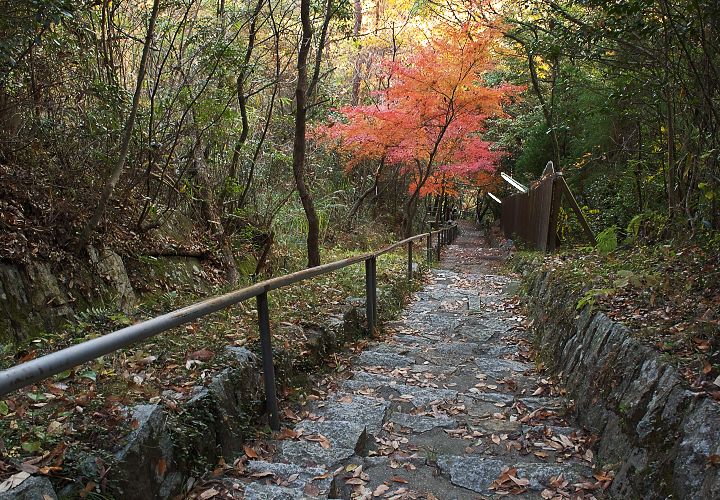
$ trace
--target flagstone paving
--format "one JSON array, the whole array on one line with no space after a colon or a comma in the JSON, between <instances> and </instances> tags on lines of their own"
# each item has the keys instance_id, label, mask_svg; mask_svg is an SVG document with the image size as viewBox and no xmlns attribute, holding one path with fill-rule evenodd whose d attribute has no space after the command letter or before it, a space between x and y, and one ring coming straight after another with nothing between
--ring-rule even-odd
<instances>
[{"instance_id":1,"label":"flagstone paving","mask_svg":"<svg viewBox=\"0 0 720 500\"><path fill-rule=\"evenodd\" d=\"M594 435L573 427L569 402L563 398L563 389L535 367L524 319L513 296L517 281L498 272L502 251L484 247L480 235L467 224L454 244L448 247L438 268L431 271L431 278L398 320L386 326L393 334L356 357L350 376L326 400L314 402L306 418L284 432L272 461L252 460L245 465L245 478L229 480L238 498L254 499L375 498L478 499L512 495L517 498L599 498L611 480L610 475L593 468Z\"/></svg>"}]
</instances>

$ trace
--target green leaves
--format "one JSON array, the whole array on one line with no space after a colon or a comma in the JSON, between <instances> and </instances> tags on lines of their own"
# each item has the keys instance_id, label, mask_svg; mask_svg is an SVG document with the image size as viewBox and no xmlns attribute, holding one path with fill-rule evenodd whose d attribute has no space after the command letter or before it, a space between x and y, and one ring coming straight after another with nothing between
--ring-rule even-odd
<instances>
[{"instance_id":1,"label":"green leaves","mask_svg":"<svg viewBox=\"0 0 720 500\"><path fill-rule=\"evenodd\" d=\"M608 254L616 249L618 245L617 234L617 226L613 226L606 229L600 233L596 237L597 245L596 247L600 253L604 254Z\"/></svg>"},{"instance_id":2,"label":"green leaves","mask_svg":"<svg viewBox=\"0 0 720 500\"><path fill-rule=\"evenodd\" d=\"M41 442L39 441L25 441L27 442L23 442L21 446L23 450L29 453L33 453L39 451L41 448Z\"/></svg>"},{"instance_id":3,"label":"green leaves","mask_svg":"<svg viewBox=\"0 0 720 500\"><path fill-rule=\"evenodd\" d=\"M86 370L79 373L81 377L89 379L96 383L97 379L97 373L94 371L90 370Z\"/></svg>"}]
</instances>

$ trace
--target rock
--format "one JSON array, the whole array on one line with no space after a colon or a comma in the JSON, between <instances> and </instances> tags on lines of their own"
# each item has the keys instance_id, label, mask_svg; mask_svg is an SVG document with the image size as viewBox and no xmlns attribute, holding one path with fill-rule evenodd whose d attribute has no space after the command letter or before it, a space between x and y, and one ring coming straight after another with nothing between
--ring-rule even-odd
<instances>
[{"instance_id":1,"label":"rock","mask_svg":"<svg viewBox=\"0 0 720 500\"><path fill-rule=\"evenodd\" d=\"M185 405L179 419L182 430L180 432L184 448L192 451L193 457L203 457L208 463L214 463L218 456L233 457L242 451L242 443L248 434L250 416L258 412L257 403L260 391L259 362L254 354L242 348L229 348L225 350L233 360L231 367L216 374L205 388L200 388Z\"/></svg>"},{"instance_id":2,"label":"rock","mask_svg":"<svg viewBox=\"0 0 720 500\"><path fill-rule=\"evenodd\" d=\"M409 366L414 363L413 359L399 354L378 352L371 350L364 351L357 359L356 362L359 365L393 367L404 367Z\"/></svg>"},{"instance_id":3,"label":"rock","mask_svg":"<svg viewBox=\"0 0 720 500\"><path fill-rule=\"evenodd\" d=\"M720 456L720 410L717 403L710 399L706 399L699 402L688 414L682 424L682 430L683 436L677 447L677 453L674 463L674 477L676 485L685 487L675 489L679 498L720 498L720 469L715 465L709 466L709 457L713 455Z\"/></svg>"},{"instance_id":4,"label":"rock","mask_svg":"<svg viewBox=\"0 0 720 500\"><path fill-rule=\"evenodd\" d=\"M34 262L26 266L26 271L31 285L30 294L30 300L33 306L38 310L49 309L53 311L53 315L60 316L67 316L72 314L72 310L69 306L69 301L67 296L61 291L56 278L52 272L48 263L42 262Z\"/></svg>"},{"instance_id":5,"label":"rock","mask_svg":"<svg viewBox=\"0 0 720 500\"><path fill-rule=\"evenodd\" d=\"M458 395L457 391L444 389L424 388L402 384L398 384L392 388L396 390L403 396L413 396L407 400L415 407L424 407L433 402L447 401L455 399Z\"/></svg>"},{"instance_id":6,"label":"rock","mask_svg":"<svg viewBox=\"0 0 720 500\"><path fill-rule=\"evenodd\" d=\"M305 495L302 489L296 488L288 488L269 484L251 483L244 488L244 500L302 500L310 498L318 498Z\"/></svg>"},{"instance_id":7,"label":"rock","mask_svg":"<svg viewBox=\"0 0 720 500\"><path fill-rule=\"evenodd\" d=\"M307 441L283 441L280 446L280 457L284 460L302 466L315 466L320 465L332 468L342 461L353 456L356 451L352 448L348 448L332 447L327 449L322 447L319 443Z\"/></svg>"},{"instance_id":8,"label":"rock","mask_svg":"<svg viewBox=\"0 0 720 500\"><path fill-rule=\"evenodd\" d=\"M519 432L521 429L521 423L518 421L502 420L494 418L487 418L489 419L481 420L469 427L473 430L477 430L484 433L508 433Z\"/></svg>"},{"instance_id":9,"label":"rock","mask_svg":"<svg viewBox=\"0 0 720 500\"><path fill-rule=\"evenodd\" d=\"M560 465L539 463L516 463L499 459L476 456L440 456L437 462L441 471L449 476L452 483L482 494L490 493L489 487L501 474L505 468L517 468L517 478L527 478L530 482L527 488L538 491L544 489L549 482L549 478L561 475L572 484L592 475L592 469L583 466L567 464Z\"/></svg>"},{"instance_id":10,"label":"rock","mask_svg":"<svg viewBox=\"0 0 720 500\"><path fill-rule=\"evenodd\" d=\"M48 478L40 476L31 476L26 479L16 487L8 491L0 493L0 500L57 500L58 498Z\"/></svg>"},{"instance_id":11,"label":"rock","mask_svg":"<svg viewBox=\"0 0 720 500\"><path fill-rule=\"evenodd\" d=\"M118 307L128 314L137 300L125 267L121 257L112 250L105 248L99 251L92 246L88 246L87 249L91 261L96 267L97 273L109 282L114 287Z\"/></svg>"},{"instance_id":12,"label":"rock","mask_svg":"<svg viewBox=\"0 0 720 500\"><path fill-rule=\"evenodd\" d=\"M435 342L435 340L426 337L415 335L398 335L394 337L395 341L412 346L416 346L433 345Z\"/></svg>"},{"instance_id":13,"label":"rock","mask_svg":"<svg viewBox=\"0 0 720 500\"><path fill-rule=\"evenodd\" d=\"M476 400L494 403L503 403L507 405L511 405L515 399L512 395L496 392L478 392L469 394L469 396Z\"/></svg>"},{"instance_id":14,"label":"rock","mask_svg":"<svg viewBox=\"0 0 720 500\"><path fill-rule=\"evenodd\" d=\"M322 416L327 420L346 421L356 421L364 424L368 433L376 435L379 432L387 410L390 404L387 401L380 399L350 394L337 393L323 408L319 409L317 413ZM350 402L338 402L341 400L350 400Z\"/></svg>"},{"instance_id":15,"label":"rock","mask_svg":"<svg viewBox=\"0 0 720 500\"><path fill-rule=\"evenodd\" d=\"M296 423L295 430L299 432L302 430L302 436L318 434L328 439L332 447L345 448L350 448L354 450L359 454L364 453L367 438L365 424L359 420L348 421L332 420L318 421L308 420L304 420Z\"/></svg>"},{"instance_id":16,"label":"rock","mask_svg":"<svg viewBox=\"0 0 720 500\"><path fill-rule=\"evenodd\" d=\"M457 427L457 422L453 419L446 417L432 417L412 415L404 413L396 412L391 415L390 421L410 429L415 432L425 432L437 427L448 428L453 428Z\"/></svg>"},{"instance_id":17,"label":"rock","mask_svg":"<svg viewBox=\"0 0 720 500\"><path fill-rule=\"evenodd\" d=\"M481 372L495 379L500 379L512 376L519 373L523 373L533 368L534 367L530 364L511 360L492 358L483 356L476 358L475 362Z\"/></svg>"},{"instance_id":18,"label":"rock","mask_svg":"<svg viewBox=\"0 0 720 500\"><path fill-rule=\"evenodd\" d=\"M538 397L528 396L530 397L520 398L520 400L532 411L541 408L549 410L561 411L567 407L567 402L563 398L551 397Z\"/></svg>"},{"instance_id":19,"label":"rock","mask_svg":"<svg viewBox=\"0 0 720 500\"><path fill-rule=\"evenodd\" d=\"M611 487L614 495L625 498L720 498L720 469L708 465L708 456L720 455L720 404L710 399L697 400L696 395L688 391L678 370L658 352L634 338L628 328L602 313L592 313L587 307L578 315L575 311L576 299L562 281L549 272L537 274L527 286L529 307L534 320L536 343L548 365L563 376L570 397L575 400L577 413L582 424L599 432L600 440L596 456L601 462L618 463L617 475ZM538 399L537 404L545 407L545 402Z\"/></svg>"},{"instance_id":20,"label":"rock","mask_svg":"<svg viewBox=\"0 0 720 500\"><path fill-rule=\"evenodd\" d=\"M469 489L478 493L490 493L489 488L493 481L499 477L506 464L501 460L493 458L477 457L440 456L437 460L437 464L441 471L448 476L453 484Z\"/></svg>"},{"instance_id":21,"label":"rock","mask_svg":"<svg viewBox=\"0 0 720 500\"><path fill-rule=\"evenodd\" d=\"M372 353L389 354L395 354L405 356L416 351L407 346L399 344L380 344L373 347L366 352Z\"/></svg>"},{"instance_id":22,"label":"rock","mask_svg":"<svg viewBox=\"0 0 720 500\"><path fill-rule=\"evenodd\" d=\"M130 413L130 426L133 430L124 438L125 444L115 455L116 462L111 476L117 482L122 498L133 499L142 499L150 497L160 497L161 490L170 491L178 487L180 478L174 475L174 461L173 444L165 426L167 417L159 405L136 405Z\"/></svg>"},{"instance_id":23,"label":"rock","mask_svg":"<svg viewBox=\"0 0 720 500\"><path fill-rule=\"evenodd\" d=\"M317 495L325 495L329 494L333 477L324 467L301 467L295 464L277 463L273 463L257 460L246 463L246 471L252 475L263 475L268 473L272 474L273 480L280 482L283 486L296 489L303 489L310 484L314 485L308 490L317 491Z\"/></svg>"}]
</instances>

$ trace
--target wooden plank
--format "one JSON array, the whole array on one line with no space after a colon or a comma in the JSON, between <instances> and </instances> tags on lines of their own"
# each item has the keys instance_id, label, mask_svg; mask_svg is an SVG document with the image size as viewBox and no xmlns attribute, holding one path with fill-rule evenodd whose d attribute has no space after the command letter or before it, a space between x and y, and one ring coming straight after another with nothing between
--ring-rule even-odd
<instances>
[{"instance_id":1,"label":"wooden plank","mask_svg":"<svg viewBox=\"0 0 720 500\"><path fill-rule=\"evenodd\" d=\"M559 239L557 235L557 226L563 191L560 183L565 181L561 174L557 173L552 176L552 198L550 214L550 219L548 227L548 251L552 252L555 251L559 243Z\"/></svg>"},{"instance_id":2,"label":"wooden plank","mask_svg":"<svg viewBox=\"0 0 720 500\"><path fill-rule=\"evenodd\" d=\"M587 221L564 178L560 176L560 184L564 195L570 206L575 213L587 237L589 238L593 245L597 242L594 234Z\"/></svg>"}]
</instances>

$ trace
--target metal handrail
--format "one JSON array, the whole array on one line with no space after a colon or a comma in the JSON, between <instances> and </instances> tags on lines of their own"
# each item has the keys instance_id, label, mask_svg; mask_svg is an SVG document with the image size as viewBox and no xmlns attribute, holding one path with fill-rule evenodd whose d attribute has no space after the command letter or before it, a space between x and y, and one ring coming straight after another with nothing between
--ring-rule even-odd
<instances>
[{"instance_id":1,"label":"metal handrail","mask_svg":"<svg viewBox=\"0 0 720 500\"><path fill-rule=\"evenodd\" d=\"M0 372L0 396L43 380L54 375L159 334L165 331L255 297L257 303L267 409L271 428L280 429L275 388L267 293L278 289L364 261L366 270L366 308L368 329L371 333L375 327L377 307L376 302L376 258L404 245L408 245L408 279L412 280L412 247L414 242L427 237L427 260L431 261L433 257L431 238L435 234L438 238L437 256L439 260L441 246L452 241L457 234L457 224L407 238L377 251L356 256L259 282L250 286L199 302L113 332L20 364Z\"/></svg>"}]
</instances>

